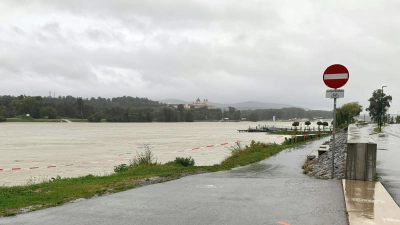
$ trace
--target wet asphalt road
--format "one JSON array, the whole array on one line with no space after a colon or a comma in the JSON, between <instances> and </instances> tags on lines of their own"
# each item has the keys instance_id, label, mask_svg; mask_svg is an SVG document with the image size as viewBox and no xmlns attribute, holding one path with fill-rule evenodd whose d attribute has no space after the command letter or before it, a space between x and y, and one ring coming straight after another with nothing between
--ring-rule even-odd
<instances>
[{"instance_id":1,"label":"wet asphalt road","mask_svg":"<svg viewBox=\"0 0 400 225\"><path fill-rule=\"evenodd\" d=\"M48 209L29 213L7 218L0 218L0 225L11 224L293 224L302 224L306 225L319 224L347 224L347 218L344 212L345 206L341 180L322 180L312 179L302 173L301 166L307 154L324 142L320 140L297 148L286 150L275 156L255 164L227 171L190 176L169 182L152 185L123 192Z\"/></svg>"},{"instance_id":2,"label":"wet asphalt road","mask_svg":"<svg viewBox=\"0 0 400 225\"><path fill-rule=\"evenodd\" d=\"M394 200L400 207L400 124L394 124L383 128L384 132L388 134L387 136L383 137L379 137L379 135L371 135L372 141L377 143L378 152L377 153L377 172L380 178L379 180L387 190ZM370 125L368 129L372 132L373 128L377 126Z\"/></svg>"}]
</instances>

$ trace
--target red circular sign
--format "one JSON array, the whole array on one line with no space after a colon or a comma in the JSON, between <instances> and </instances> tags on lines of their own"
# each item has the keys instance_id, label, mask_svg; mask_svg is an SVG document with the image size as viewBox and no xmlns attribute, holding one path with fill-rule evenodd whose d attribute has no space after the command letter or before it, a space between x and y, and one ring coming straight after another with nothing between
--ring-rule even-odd
<instances>
[{"instance_id":1,"label":"red circular sign","mask_svg":"<svg viewBox=\"0 0 400 225\"><path fill-rule=\"evenodd\" d=\"M334 89L339 88L345 85L347 82L349 78L349 73L346 67L342 65L338 64L334 64L330 66L324 71L323 78L324 83L329 87Z\"/></svg>"}]
</instances>

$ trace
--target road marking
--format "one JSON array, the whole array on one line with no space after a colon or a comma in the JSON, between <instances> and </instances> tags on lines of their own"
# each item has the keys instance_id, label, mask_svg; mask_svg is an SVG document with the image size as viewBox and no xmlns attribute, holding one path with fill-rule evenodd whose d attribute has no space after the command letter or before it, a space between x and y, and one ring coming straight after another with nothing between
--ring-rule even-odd
<instances>
[{"instance_id":1,"label":"road marking","mask_svg":"<svg viewBox=\"0 0 400 225\"><path fill-rule=\"evenodd\" d=\"M377 200L366 199L358 198L352 198L353 201L363 203L385 203L385 201Z\"/></svg>"},{"instance_id":2,"label":"road marking","mask_svg":"<svg viewBox=\"0 0 400 225\"><path fill-rule=\"evenodd\" d=\"M383 218L384 221L387 222L385 221L392 222L400 223L400 220L391 218Z\"/></svg>"},{"instance_id":3,"label":"road marking","mask_svg":"<svg viewBox=\"0 0 400 225\"><path fill-rule=\"evenodd\" d=\"M282 221L278 221L277 223L283 225L291 225L289 223L283 222Z\"/></svg>"}]
</instances>

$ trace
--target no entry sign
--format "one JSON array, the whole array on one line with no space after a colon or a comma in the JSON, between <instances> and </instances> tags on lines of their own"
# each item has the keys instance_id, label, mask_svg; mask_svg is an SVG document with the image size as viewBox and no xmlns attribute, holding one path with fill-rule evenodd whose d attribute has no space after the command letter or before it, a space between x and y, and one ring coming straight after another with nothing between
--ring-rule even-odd
<instances>
[{"instance_id":1,"label":"no entry sign","mask_svg":"<svg viewBox=\"0 0 400 225\"><path fill-rule=\"evenodd\" d=\"M323 78L324 83L329 87L334 89L339 88L345 85L347 82L349 78L349 73L347 69L347 68L342 65L338 64L335 64L330 66L324 71Z\"/></svg>"}]
</instances>

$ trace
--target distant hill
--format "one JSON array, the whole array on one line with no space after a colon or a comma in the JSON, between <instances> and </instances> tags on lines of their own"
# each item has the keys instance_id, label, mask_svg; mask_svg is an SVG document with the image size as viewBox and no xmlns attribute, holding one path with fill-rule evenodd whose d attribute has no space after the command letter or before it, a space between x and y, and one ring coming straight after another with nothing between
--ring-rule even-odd
<instances>
[{"instance_id":1,"label":"distant hill","mask_svg":"<svg viewBox=\"0 0 400 225\"><path fill-rule=\"evenodd\" d=\"M297 107L295 106L286 104L270 103L258 102L252 101L248 101L246 102L235 103L229 104L224 104L212 102L209 102L209 105L214 106L217 108L226 109L230 106L235 108L239 110L243 110L252 109L252 110L257 109L270 109L272 108L277 109L291 107ZM158 101L164 103L169 104L185 104L185 101L180 100L176 99L163 99L165 100L160 100ZM193 103L193 101L186 101L189 103Z\"/></svg>"}]
</instances>

